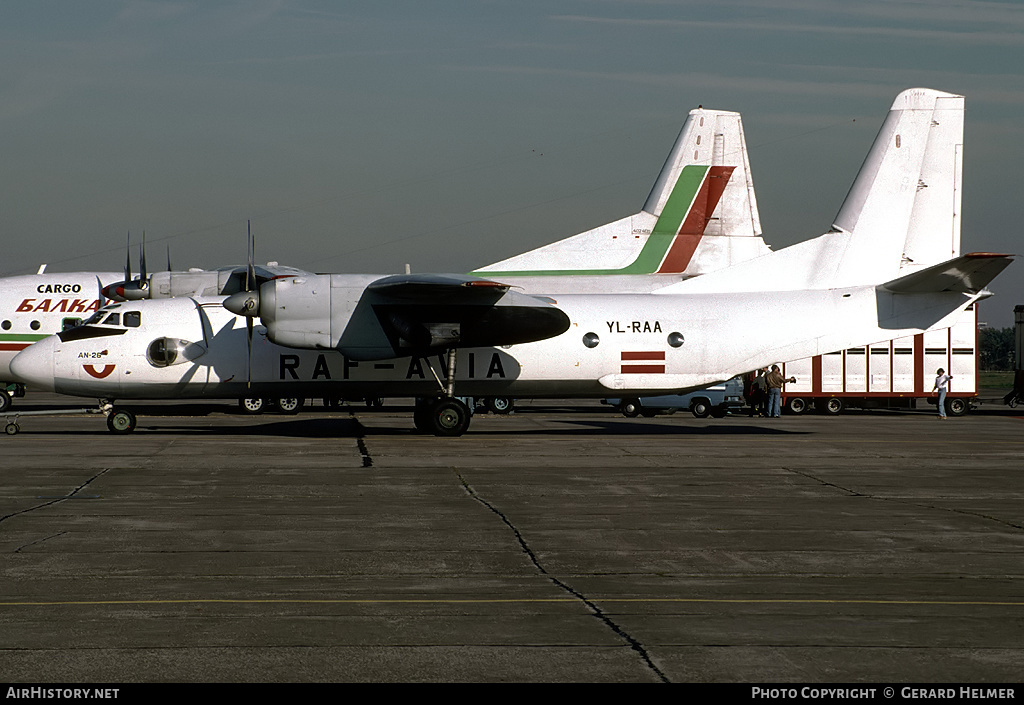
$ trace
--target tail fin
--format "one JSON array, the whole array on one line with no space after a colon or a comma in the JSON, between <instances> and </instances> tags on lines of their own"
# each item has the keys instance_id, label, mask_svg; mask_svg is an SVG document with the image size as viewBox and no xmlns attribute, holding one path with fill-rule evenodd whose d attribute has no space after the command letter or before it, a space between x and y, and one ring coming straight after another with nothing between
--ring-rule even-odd
<instances>
[{"instance_id":1,"label":"tail fin","mask_svg":"<svg viewBox=\"0 0 1024 705\"><path fill-rule=\"evenodd\" d=\"M763 241L740 115L736 113L699 108L691 111L642 211L632 216L476 270L473 274L509 276L635 274L698 274L719 269L769 252Z\"/></svg>"},{"instance_id":2,"label":"tail fin","mask_svg":"<svg viewBox=\"0 0 1024 705\"><path fill-rule=\"evenodd\" d=\"M964 97L928 89L909 89L898 95L834 223L833 229L852 233L851 247L841 261L844 279L886 281L945 261L960 255L960 228L964 110Z\"/></svg>"},{"instance_id":3,"label":"tail fin","mask_svg":"<svg viewBox=\"0 0 1024 705\"><path fill-rule=\"evenodd\" d=\"M829 232L821 236L711 275L667 287L661 292L822 289L887 283L959 256L964 97L928 89L910 89L898 94Z\"/></svg>"}]
</instances>

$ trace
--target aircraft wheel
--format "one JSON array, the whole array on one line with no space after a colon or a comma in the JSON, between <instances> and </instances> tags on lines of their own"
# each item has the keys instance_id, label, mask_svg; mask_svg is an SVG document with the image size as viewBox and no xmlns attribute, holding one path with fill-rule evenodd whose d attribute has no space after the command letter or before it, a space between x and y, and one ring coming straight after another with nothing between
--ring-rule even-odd
<instances>
[{"instance_id":1,"label":"aircraft wheel","mask_svg":"<svg viewBox=\"0 0 1024 705\"><path fill-rule=\"evenodd\" d=\"M276 401L276 406L280 413L290 415L297 414L303 406L304 399L300 398L278 398Z\"/></svg>"},{"instance_id":2,"label":"aircraft wheel","mask_svg":"<svg viewBox=\"0 0 1024 705\"><path fill-rule=\"evenodd\" d=\"M5 432L9 435L16 435L20 430L20 426L17 424L12 422L7 424L5 428Z\"/></svg>"},{"instance_id":3,"label":"aircraft wheel","mask_svg":"<svg viewBox=\"0 0 1024 705\"><path fill-rule=\"evenodd\" d=\"M624 417L630 418L634 418L640 415L642 411L642 407L638 399L627 399L622 401L619 408Z\"/></svg>"},{"instance_id":4,"label":"aircraft wheel","mask_svg":"<svg viewBox=\"0 0 1024 705\"><path fill-rule=\"evenodd\" d=\"M844 404L841 398L833 397L826 400L823 406L824 412L829 415L838 415L844 410Z\"/></svg>"},{"instance_id":5,"label":"aircraft wheel","mask_svg":"<svg viewBox=\"0 0 1024 705\"><path fill-rule=\"evenodd\" d=\"M512 412L514 407L514 399L507 397L488 397L485 403L486 408L492 413L500 415L508 414Z\"/></svg>"},{"instance_id":6,"label":"aircraft wheel","mask_svg":"<svg viewBox=\"0 0 1024 705\"><path fill-rule=\"evenodd\" d=\"M241 398L239 401L239 406L242 411L249 414L262 414L266 407L266 401L261 398Z\"/></svg>"},{"instance_id":7,"label":"aircraft wheel","mask_svg":"<svg viewBox=\"0 0 1024 705\"><path fill-rule=\"evenodd\" d=\"M807 409L807 403L805 399L798 397L793 397L788 399L785 406L787 411L792 414L797 415L803 414Z\"/></svg>"},{"instance_id":8,"label":"aircraft wheel","mask_svg":"<svg viewBox=\"0 0 1024 705\"><path fill-rule=\"evenodd\" d=\"M968 410L969 406L966 399L958 398L952 398L945 401L946 412L950 416L963 416Z\"/></svg>"},{"instance_id":9,"label":"aircraft wheel","mask_svg":"<svg viewBox=\"0 0 1024 705\"><path fill-rule=\"evenodd\" d=\"M706 418L711 412L710 403L704 399L695 399L691 405L691 413L697 418Z\"/></svg>"},{"instance_id":10,"label":"aircraft wheel","mask_svg":"<svg viewBox=\"0 0 1024 705\"><path fill-rule=\"evenodd\" d=\"M0 390L0 413L3 413L10 409L13 403L10 393L5 390Z\"/></svg>"},{"instance_id":11,"label":"aircraft wheel","mask_svg":"<svg viewBox=\"0 0 1024 705\"><path fill-rule=\"evenodd\" d=\"M114 408L107 417L107 424L108 428L111 432L120 434L132 432L136 427L137 420L134 414L127 409L121 408Z\"/></svg>"},{"instance_id":12,"label":"aircraft wheel","mask_svg":"<svg viewBox=\"0 0 1024 705\"><path fill-rule=\"evenodd\" d=\"M449 399L445 398L438 401L428 407L425 420L431 432L436 436L449 437L461 436L468 429L470 418L470 412L468 407L458 399Z\"/></svg>"}]
</instances>

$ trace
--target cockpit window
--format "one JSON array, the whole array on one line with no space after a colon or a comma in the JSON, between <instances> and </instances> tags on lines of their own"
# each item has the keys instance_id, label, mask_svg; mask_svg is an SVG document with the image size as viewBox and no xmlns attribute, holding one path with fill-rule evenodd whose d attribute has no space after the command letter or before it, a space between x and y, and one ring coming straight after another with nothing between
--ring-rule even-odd
<instances>
[{"instance_id":1,"label":"cockpit window","mask_svg":"<svg viewBox=\"0 0 1024 705\"><path fill-rule=\"evenodd\" d=\"M109 325L120 326L120 313L115 312L109 314L105 320L103 321L103 325Z\"/></svg>"},{"instance_id":2,"label":"cockpit window","mask_svg":"<svg viewBox=\"0 0 1024 705\"><path fill-rule=\"evenodd\" d=\"M123 318L123 322L126 327L140 327L141 323L141 312L137 311L125 311Z\"/></svg>"}]
</instances>

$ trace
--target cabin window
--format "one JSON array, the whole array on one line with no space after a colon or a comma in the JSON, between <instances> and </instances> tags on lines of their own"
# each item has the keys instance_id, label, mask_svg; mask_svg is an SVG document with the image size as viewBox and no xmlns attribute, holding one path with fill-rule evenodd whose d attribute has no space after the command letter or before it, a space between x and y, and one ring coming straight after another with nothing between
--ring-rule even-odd
<instances>
[{"instance_id":1,"label":"cabin window","mask_svg":"<svg viewBox=\"0 0 1024 705\"><path fill-rule=\"evenodd\" d=\"M37 320L33 320L30 324L31 329L34 330L39 330L41 326L41 323Z\"/></svg>"},{"instance_id":2,"label":"cabin window","mask_svg":"<svg viewBox=\"0 0 1024 705\"><path fill-rule=\"evenodd\" d=\"M600 341L599 337L596 333L590 332L583 336L582 340L585 347L589 348L593 348L597 346Z\"/></svg>"},{"instance_id":3,"label":"cabin window","mask_svg":"<svg viewBox=\"0 0 1024 705\"><path fill-rule=\"evenodd\" d=\"M0 326L1 327L5 330L10 330L12 326L12 324L10 320L4 320Z\"/></svg>"}]
</instances>

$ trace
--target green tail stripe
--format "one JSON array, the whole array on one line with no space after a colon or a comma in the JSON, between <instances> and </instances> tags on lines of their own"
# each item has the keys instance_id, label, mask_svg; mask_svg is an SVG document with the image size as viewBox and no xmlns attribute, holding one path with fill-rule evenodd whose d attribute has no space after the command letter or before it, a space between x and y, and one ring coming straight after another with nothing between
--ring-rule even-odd
<instances>
[{"instance_id":1,"label":"green tail stripe","mask_svg":"<svg viewBox=\"0 0 1024 705\"><path fill-rule=\"evenodd\" d=\"M656 234L676 235L679 231L685 218L691 207L702 183L710 167L689 165L684 167L675 186L666 203L653 231Z\"/></svg>"},{"instance_id":2,"label":"green tail stripe","mask_svg":"<svg viewBox=\"0 0 1024 705\"><path fill-rule=\"evenodd\" d=\"M687 165L683 169L652 232L648 237L640 253L632 263L624 267L616 269L564 269L509 271L489 270L476 270L471 274L503 277L510 276L612 275L649 274L656 272L672 244L683 222L710 167L706 166Z\"/></svg>"}]
</instances>

